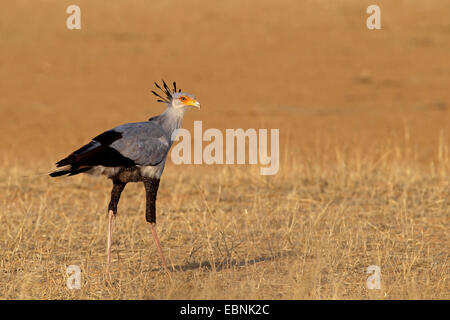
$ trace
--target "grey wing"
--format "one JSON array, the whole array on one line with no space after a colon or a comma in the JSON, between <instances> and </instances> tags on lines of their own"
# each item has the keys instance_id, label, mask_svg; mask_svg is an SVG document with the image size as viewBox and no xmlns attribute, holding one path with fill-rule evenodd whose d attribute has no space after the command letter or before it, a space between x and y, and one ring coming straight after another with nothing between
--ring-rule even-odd
<instances>
[{"instance_id":1,"label":"grey wing","mask_svg":"<svg viewBox=\"0 0 450 320\"><path fill-rule=\"evenodd\" d=\"M168 135L157 123L151 122L141 122L139 123L131 123L122 125L115 128L113 130L122 134L122 138L113 142L110 146L126 157L134 161L137 165L141 165L145 166L150 165L154 166L162 162L166 157L171 145L170 137Z\"/></svg>"}]
</instances>

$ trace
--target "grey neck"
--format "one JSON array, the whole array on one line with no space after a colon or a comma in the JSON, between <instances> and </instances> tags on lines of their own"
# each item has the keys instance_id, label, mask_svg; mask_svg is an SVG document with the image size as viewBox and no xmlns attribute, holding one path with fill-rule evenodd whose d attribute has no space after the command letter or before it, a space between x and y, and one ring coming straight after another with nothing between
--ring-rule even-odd
<instances>
[{"instance_id":1,"label":"grey neck","mask_svg":"<svg viewBox=\"0 0 450 320\"><path fill-rule=\"evenodd\" d=\"M170 106L165 110L165 112L160 115L154 119L154 120L158 122L161 127L171 136L174 130L178 129L181 127L184 114L185 110L185 108L178 108L176 109Z\"/></svg>"}]
</instances>

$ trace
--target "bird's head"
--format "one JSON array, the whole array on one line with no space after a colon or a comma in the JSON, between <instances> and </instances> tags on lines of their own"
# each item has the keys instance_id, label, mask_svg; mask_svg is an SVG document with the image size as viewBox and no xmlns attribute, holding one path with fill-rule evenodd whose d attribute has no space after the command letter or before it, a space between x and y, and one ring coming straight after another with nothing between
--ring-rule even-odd
<instances>
[{"instance_id":1,"label":"bird's head","mask_svg":"<svg viewBox=\"0 0 450 320\"><path fill-rule=\"evenodd\" d=\"M181 92L181 89L177 90L175 81L173 84L173 90L170 90L164 80L163 83L163 90L156 82L155 84L157 88L161 90L167 97L164 97L154 91L151 92L158 97L158 102L162 102L175 109L181 109L196 108L200 109L200 104L193 95L189 94L190 93Z\"/></svg>"}]
</instances>

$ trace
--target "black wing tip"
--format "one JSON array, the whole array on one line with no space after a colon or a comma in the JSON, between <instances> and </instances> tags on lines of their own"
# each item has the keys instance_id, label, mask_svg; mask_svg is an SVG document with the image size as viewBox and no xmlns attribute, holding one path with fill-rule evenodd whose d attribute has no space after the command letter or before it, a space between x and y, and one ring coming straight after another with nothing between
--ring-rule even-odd
<instances>
[{"instance_id":1,"label":"black wing tip","mask_svg":"<svg viewBox=\"0 0 450 320\"><path fill-rule=\"evenodd\" d=\"M68 176L72 176L77 174L85 172L91 169L93 167L81 167L83 168L78 168L74 170L70 170L72 171L68 174Z\"/></svg>"},{"instance_id":2,"label":"black wing tip","mask_svg":"<svg viewBox=\"0 0 450 320\"><path fill-rule=\"evenodd\" d=\"M56 177L63 176L69 174L70 174L70 170L64 170L60 171L56 171L49 173L49 176L52 177Z\"/></svg>"},{"instance_id":3,"label":"black wing tip","mask_svg":"<svg viewBox=\"0 0 450 320\"><path fill-rule=\"evenodd\" d=\"M58 177L67 175L68 176L73 176L87 171L91 169L91 167L82 167L84 168L72 169L72 168L68 170L55 171L50 173L49 174L50 177Z\"/></svg>"},{"instance_id":4,"label":"black wing tip","mask_svg":"<svg viewBox=\"0 0 450 320\"><path fill-rule=\"evenodd\" d=\"M61 160L56 163L56 167L62 167L68 165L70 165L71 164L73 160L73 156L69 156Z\"/></svg>"}]
</instances>

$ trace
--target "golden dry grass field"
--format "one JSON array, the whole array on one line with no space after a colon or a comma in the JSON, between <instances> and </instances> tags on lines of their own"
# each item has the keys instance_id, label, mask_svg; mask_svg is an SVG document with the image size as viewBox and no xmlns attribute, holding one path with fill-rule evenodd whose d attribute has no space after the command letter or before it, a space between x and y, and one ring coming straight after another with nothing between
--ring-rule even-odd
<instances>
[{"instance_id":1,"label":"golden dry grass field","mask_svg":"<svg viewBox=\"0 0 450 320\"><path fill-rule=\"evenodd\" d=\"M81 8L82 30L66 29L66 8L75 1L20 1L2 2L0 21L0 299L449 299L450 139L450 2L445 0L418 1L313 0L203 1L198 0L132 1L76 1ZM187 112L183 125L190 130L194 120L202 120L204 128L280 128L280 171L274 176L260 176L258 166L226 165L167 165L161 181L157 205L157 229L171 269L171 279L164 273L145 217L144 186L128 184L120 203L114 231L111 279L105 274L107 213L111 184L110 180L83 175L57 179L35 174L52 171L55 162L103 131L126 122L143 121L164 111L149 92L160 78L177 82L181 88L196 95L203 106L200 112ZM366 7L375 2L381 6L382 31L366 29ZM83 282L80 291L66 288L66 268L70 265L80 265ZM377 264L381 269L381 290L368 290L366 267Z\"/></svg>"}]
</instances>

